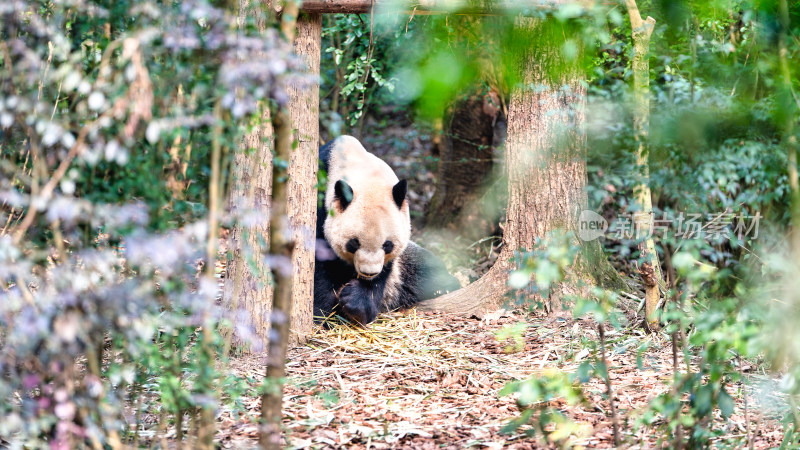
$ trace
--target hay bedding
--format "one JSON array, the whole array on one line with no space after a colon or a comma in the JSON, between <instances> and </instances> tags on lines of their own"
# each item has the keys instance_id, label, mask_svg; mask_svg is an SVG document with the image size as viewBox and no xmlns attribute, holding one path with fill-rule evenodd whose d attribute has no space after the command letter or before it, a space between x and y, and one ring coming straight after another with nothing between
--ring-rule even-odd
<instances>
[{"instance_id":1,"label":"hay bedding","mask_svg":"<svg viewBox=\"0 0 800 450\"><path fill-rule=\"evenodd\" d=\"M493 448L539 449L545 444L523 434L501 435L500 428L519 413L513 398L496 396L506 382L553 370L574 371L588 351L582 351L581 338L596 339L595 327L589 322L515 315L481 320L424 315L415 311L384 315L366 331L339 325L331 330L318 330L307 345L290 349L284 400L286 438L290 448ZM615 353L608 355L618 409L632 424L637 413L651 398L665 391L672 372L668 342L656 342L642 355L643 369L636 368L636 348L644 340L661 338L613 334L608 338ZM569 406L559 399L550 403L580 425L569 441L570 445L598 448L612 447L612 432L603 382L595 378L585 385L586 406ZM224 448L252 447L257 435L256 420L259 403L257 396L244 402L251 413L241 416L222 411L218 436ZM756 404L756 396L750 391L749 400L751 427L756 449L779 445L782 438L780 423L762 415L765 409ZM717 413L716 427L729 439L746 439L742 392L739 386L733 394L737 402L736 415L723 422ZM529 323L522 352L507 353L508 343L498 342L494 333L504 326L522 321ZM238 375L256 380L264 375L260 357L235 358L230 365ZM654 432L643 430L635 433L626 425L623 436L630 447L661 447Z\"/></svg>"}]
</instances>

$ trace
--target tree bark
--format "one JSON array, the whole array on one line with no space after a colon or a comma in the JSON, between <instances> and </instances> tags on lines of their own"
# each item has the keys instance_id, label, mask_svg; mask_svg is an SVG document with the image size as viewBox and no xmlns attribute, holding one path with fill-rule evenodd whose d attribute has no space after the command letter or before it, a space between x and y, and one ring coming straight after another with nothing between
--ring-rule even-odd
<instances>
[{"instance_id":1,"label":"tree bark","mask_svg":"<svg viewBox=\"0 0 800 450\"><path fill-rule=\"evenodd\" d=\"M638 244L642 264L639 271L645 287L645 322L648 329L655 330L659 328L659 319L656 313L660 302L660 287L663 278L652 234L653 213L651 192L649 186L649 172L648 153L646 142L649 130L649 62L647 58L651 36L656 20L648 16L646 20L642 19L635 0L626 0L632 29L632 37L634 48L632 65L634 77L633 96L633 124L636 143L635 158L641 180L634 189L634 195L641 210L636 216L636 229L643 239Z\"/></svg>"},{"instance_id":2,"label":"tree bark","mask_svg":"<svg viewBox=\"0 0 800 450\"><path fill-rule=\"evenodd\" d=\"M586 203L586 168L583 153L585 138L579 128L584 121L583 105L585 89L581 84L577 71L564 73L561 80L547 80L544 68L562 58L559 48L530 50L519 70L519 86L512 92L508 115L508 135L506 143L506 165L509 187L506 224L503 239L503 249L495 265L479 280L455 292L421 303L419 309L461 314L481 314L500 307L509 289L507 283L509 270L514 269L513 258L518 250L531 250L537 239L558 228L575 229L580 211ZM548 302L552 311L559 306L560 298L572 288L566 284L553 289ZM519 18L519 28L533 35L541 23L533 19Z\"/></svg>"},{"instance_id":3,"label":"tree bark","mask_svg":"<svg viewBox=\"0 0 800 450\"><path fill-rule=\"evenodd\" d=\"M273 164L272 171L273 188L272 213L270 220L271 263L272 273L275 280L273 307L270 317L271 327L266 365L266 371L261 399L261 414L259 438L259 448L267 450L278 450L283 448L281 434L282 407L286 352L290 334L295 271L293 254L295 249L294 232L290 223L294 220L289 216L290 184L288 177L292 170L290 166L284 171L281 164ZM282 105L276 98L272 108L275 143L275 157L281 161L292 161L295 138L288 105ZM281 29L286 40L291 44L295 41L297 19L299 12L299 4L292 0L286 0L283 4L283 14L281 18Z\"/></svg>"},{"instance_id":4,"label":"tree bark","mask_svg":"<svg viewBox=\"0 0 800 450\"><path fill-rule=\"evenodd\" d=\"M223 294L223 304L230 313L234 328L222 330L227 347L233 347L242 352L261 352L265 350L269 331L269 318L272 302L272 294L270 269L265 258L269 249L269 231L270 204L272 189L272 152L273 130L269 108L264 107L260 119L243 138L233 158L229 203L229 207L235 222L230 231L228 241L227 270ZM266 31L267 19L258 0L239 0L239 21L242 25L248 17L255 17L259 31Z\"/></svg>"},{"instance_id":5,"label":"tree bark","mask_svg":"<svg viewBox=\"0 0 800 450\"><path fill-rule=\"evenodd\" d=\"M224 330L231 345L244 352L265 350L270 328L269 315L272 308L272 293L270 268L265 258L269 251L270 235L269 217L273 181L272 176L272 148L274 133L271 114L265 107L262 116L251 132L243 137L242 148L234 157L230 198L230 209L237 220L229 234L228 275L225 282L223 302L232 313L236 331ZM299 144L290 155L287 185L289 226L295 247L292 256L294 283L291 318L293 325L289 340L290 344L302 343L311 333L313 325L314 236L316 217L319 123L318 118L319 82L293 83L287 88L290 99L288 109L289 123L297 126L292 136ZM298 20L294 50L305 60L310 74L319 75L321 40L321 14L304 15ZM255 16L260 30L266 30L267 19L261 6L248 0L241 0L240 5L240 20Z\"/></svg>"},{"instance_id":6,"label":"tree bark","mask_svg":"<svg viewBox=\"0 0 800 450\"><path fill-rule=\"evenodd\" d=\"M292 152L289 168L288 193L288 212L293 239L295 243L293 254L293 307L291 315L292 329L289 342L293 345L303 342L311 335L313 324L314 273L315 261L314 257L317 204L317 184L319 133L319 84L322 18L321 14L302 14L298 19L294 47L295 52L305 61L309 73L317 78L306 85L289 85L289 114L296 133L294 138L298 144L296 149Z\"/></svg>"},{"instance_id":7,"label":"tree bark","mask_svg":"<svg viewBox=\"0 0 800 450\"><path fill-rule=\"evenodd\" d=\"M471 240L475 240L490 235L494 228L492 221L483 215L479 199L493 169L493 147L494 127L501 110L499 94L494 90L487 90L481 86L459 97L448 109L444 122L444 144L439 156L439 165L436 189L429 208L426 226L441 229L446 228Z\"/></svg>"}]
</instances>

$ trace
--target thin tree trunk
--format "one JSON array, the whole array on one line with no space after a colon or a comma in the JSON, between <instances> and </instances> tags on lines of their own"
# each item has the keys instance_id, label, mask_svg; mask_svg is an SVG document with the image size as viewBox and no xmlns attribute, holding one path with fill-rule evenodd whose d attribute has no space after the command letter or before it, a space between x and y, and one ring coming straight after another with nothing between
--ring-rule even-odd
<instances>
[{"instance_id":1,"label":"thin tree trunk","mask_svg":"<svg viewBox=\"0 0 800 450\"><path fill-rule=\"evenodd\" d=\"M221 204L221 148L222 144L221 129L223 118L221 105L218 100L214 109L214 117L215 121L212 131L211 173L209 189L209 207L207 253L206 257L205 276L210 280L214 280L218 248L218 233ZM213 442L216 429L215 418L215 409L206 405L199 410L200 424L198 430L197 440L198 448L209 450L214 447ZM200 346L202 361L211 362L217 357L212 348L213 338L211 325L212 321L206 309L203 316L202 338ZM205 373L196 380L198 387L206 389L213 389L211 381ZM183 411L179 409L177 422L178 430L178 436L182 436L182 423ZM179 437L179 442L183 439Z\"/></svg>"},{"instance_id":2,"label":"thin tree trunk","mask_svg":"<svg viewBox=\"0 0 800 450\"><path fill-rule=\"evenodd\" d=\"M503 237L504 247L495 265L480 279L460 290L419 304L419 309L461 314L478 314L498 308L502 303L508 290L508 272L514 268L512 261L517 250L531 250L537 239L558 228L574 229L581 209L586 203L586 168L583 153L585 138L578 128L584 121L583 105L585 89L581 84L577 71L563 74L561 80L548 80L543 67L562 58L559 47L540 51L530 51L520 69L520 86L513 91L509 105L506 159L509 187L506 224ZM547 302L552 310L559 308L560 298L572 288L565 284L554 289ZM520 29L532 35L537 32L540 24L535 19L519 18Z\"/></svg>"},{"instance_id":3,"label":"thin tree trunk","mask_svg":"<svg viewBox=\"0 0 800 450\"><path fill-rule=\"evenodd\" d=\"M308 72L317 78L314 82L300 85L295 84L289 85L289 114L298 134L294 138L299 144L292 153L289 167L288 210L293 239L295 243L293 254L293 307L291 317L292 327L290 337L290 344L296 344L304 341L310 336L313 325L313 292L315 233L317 205L317 180L319 137L319 83L322 19L322 14L302 14L297 21L297 31L294 44L294 51L303 58L308 68Z\"/></svg>"},{"instance_id":4,"label":"thin tree trunk","mask_svg":"<svg viewBox=\"0 0 800 450\"><path fill-rule=\"evenodd\" d=\"M269 108L264 107L260 119L244 137L233 159L229 206L235 221L228 238L227 273L224 284L223 304L229 312L235 328L222 330L227 347L232 346L243 352L260 352L266 349L272 298L269 267L264 257L269 250L269 232L270 202L272 187L272 149L273 129ZM255 17L259 30L266 31L267 18L258 0L239 0L239 22L242 27L248 17Z\"/></svg>"},{"instance_id":5,"label":"thin tree trunk","mask_svg":"<svg viewBox=\"0 0 800 450\"><path fill-rule=\"evenodd\" d=\"M281 449L282 387L285 370L285 358L291 323L293 271L292 266L292 255L295 244L291 238L288 220L288 183L280 178L285 175L277 165L273 165L273 192L271 228L272 264L275 283L272 311L270 315L271 323L271 330L267 355L265 385L261 400L261 427L259 442L262 449ZM273 122L275 127L276 156L287 161L291 157L293 140L291 124L288 111L277 109L274 114Z\"/></svg>"},{"instance_id":6,"label":"thin tree trunk","mask_svg":"<svg viewBox=\"0 0 800 450\"><path fill-rule=\"evenodd\" d=\"M263 393L261 397L261 415L259 439L259 446L263 449L282 449L281 431L283 390L283 381L285 374L285 360L291 326L294 264L293 255L295 246L294 237L290 224L289 209L291 190L287 176L291 170L283 172L280 164L273 164L273 189L272 214L270 219L272 272L275 280L273 307L271 314L271 328ZM286 107L277 104L273 110L276 158L282 161L291 161L293 156L294 136L290 114ZM293 43L295 38L295 28L300 6L292 0L283 3L281 26L284 36L289 43Z\"/></svg>"},{"instance_id":7,"label":"thin tree trunk","mask_svg":"<svg viewBox=\"0 0 800 450\"><path fill-rule=\"evenodd\" d=\"M632 65L634 77L633 96L633 123L636 142L636 162L641 180L634 190L634 196L641 209L636 216L636 230L644 238L638 245L642 262L639 271L645 286L645 322L649 330L659 329L659 320L657 313L660 300L660 286L662 282L662 273L652 233L653 208L649 180L648 151L646 145L649 129L649 62L647 58L649 50L650 37L656 20L648 16L646 20L642 19L635 0L626 0L632 28L632 37L634 48Z\"/></svg>"},{"instance_id":8,"label":"thin tree trunk","mask_svg":"<svg viewBox=\"0 0 800 450\"><path fill-rule=\"evenodd\" d=\"M794 229L792 236L792 245L795 252L800 254L800 184L798 180L797 159L797 150L798 144L797 137L793 135L796 119L796 109L792 84L792 77L788 55L789 28L791 24L787 0L779 0L779 16L781 27L781 32L779 36L779 47L778 51L781 76L781 97L785 103L781 105L783 109L782 113L784 122L781 126L783 130L783 143L788 153L788 175L791 194L791 216Z\"/></svg>"}]
</instances>

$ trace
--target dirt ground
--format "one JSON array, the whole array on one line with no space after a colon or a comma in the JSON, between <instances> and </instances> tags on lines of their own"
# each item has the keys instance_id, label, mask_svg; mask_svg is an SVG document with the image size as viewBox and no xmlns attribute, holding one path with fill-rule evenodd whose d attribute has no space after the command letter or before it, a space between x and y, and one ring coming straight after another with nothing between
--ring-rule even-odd
<instances>
[{"instance_id":1,"label":"dirt ground","mask_svg":"<svg viewBox=\"0 0 800 450\"><path fill-rule=\"evenodd\" d=\"M290 350L288 367L288 382L284 395L286 439L290 448L537 448L557 446L526 434L527 426L512 434L501 434L501 428L520 413L513 396L499 397L498 392L508 382L557 371L574 372L582 359L592 357L581 341L598 339L593 322L512 314L498 318L472 319L426 315L413 311L385 315L369 329L357 330L344 327L318 331L308 344ZM622 436L626 448L667 448L652 427L633 426L647 402L665 391L672 376L672 357L668 340L659 334L646 336L630 331L623 333L608 332L609 349L608 362L615 392L615 404L622 419ZM770 391L770 378L752 372L746 389L734 384L729 392L736 400L735 415L724 421L717 410L713 427L718 433L717 446L745 447L749 430L756 449L780 446L784 430L771 411L779 400ZM596 377L582 386L588 403L582 406L571 406L561 399L549 402L574 423L567 437L561 444L572 447L612 448L612 430L604 382ZM257 397L244 402L249 413L222 412L218 437L224 448L252 447L256 439ZM520 351L513 351L511 343L498 341L495 332L520 321L528 324ZM263 362L258 358L233 359L231 368L240 376L257 380L263 376ZM637 368L637 348L646 342L650 348L641 354L641 369ZM743 392L747 392L749 426L745 419ZM746 365L742 370L749 372L756 369Z\"/></svg>"}]
</instances>

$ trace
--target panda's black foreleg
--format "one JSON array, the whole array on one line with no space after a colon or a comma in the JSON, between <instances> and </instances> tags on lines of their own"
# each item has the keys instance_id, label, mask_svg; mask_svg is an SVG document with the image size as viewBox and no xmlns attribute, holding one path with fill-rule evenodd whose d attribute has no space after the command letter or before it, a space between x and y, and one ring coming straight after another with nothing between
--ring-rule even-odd
<instances>
[{"instance_id":1,"label":"panda's black foreleg","mask_svg":"<svg viewBox=\"0 0 800 450\"><path fill-rule=\"evenodd\" d=\"M383 298L385 286L385 282L379 281L368 281L357 279L353 279L344 286L338 294L338 312L347 319L358 324L365 325L374 321L377 317Z\"/></svg>"}]
</instances>

